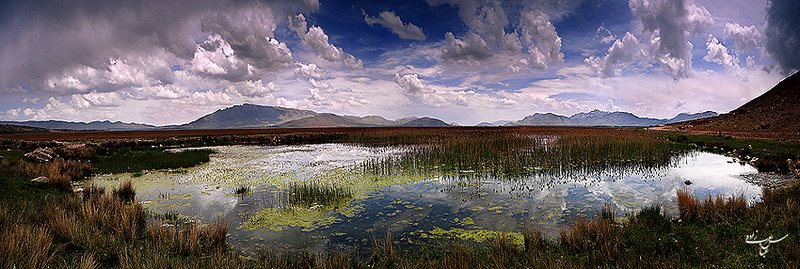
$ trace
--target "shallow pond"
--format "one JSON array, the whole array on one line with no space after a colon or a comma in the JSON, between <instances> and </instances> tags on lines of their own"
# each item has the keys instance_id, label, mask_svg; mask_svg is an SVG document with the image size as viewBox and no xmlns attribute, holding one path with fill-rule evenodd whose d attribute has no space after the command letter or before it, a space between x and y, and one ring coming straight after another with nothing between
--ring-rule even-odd
<instances>
[{"instance_id":1,"label":"shallow pond","mask_svg":"<svg viewBox=\"0 0 800 269\"><path fill-rule=\"evenodd\" d=\"M605 205L613 206L619 218L648 206L659 205L667 215L677 214L676 189L685 188L701 197L708 195L743 195L751 202L760 199L761 188L744 181L742 175L758 173L752 166L736 163L729 157L702 152L693 152L679 156L670 166L641 170L633 169L620 173L598 171L587 177L579 173L537 174L509 179L463 171L456 175L428 174L382 176L367 173L358 165L366 161L400 154L400 149L359 147L340 144L315 145L261 147L249 146L215 147L209 163L187 169L129 174L99 175L84 183L112 188L125 178L133 180L137 198L147 209L157 213L172 213L207 223L222 217L231 223L228 242L245 253L255 253L265 250L343 250L361 253L370 249L373 237L381 237L390 230L401 249L409 250L417 246L434 244L440 240L460 239L481 242L493 237L498 233L506 233L522 244L520 232L525 225L533 225L550 237L557 236L558 232L580 216L594 216ZM288 186L299 182L313 182L322 186L336 186L347 190L346 196L324 204L293 204L286 198L295 195ZM244 195L234 194L234 189L245 185L252 190Z\"/></svg>"}]
</instances>

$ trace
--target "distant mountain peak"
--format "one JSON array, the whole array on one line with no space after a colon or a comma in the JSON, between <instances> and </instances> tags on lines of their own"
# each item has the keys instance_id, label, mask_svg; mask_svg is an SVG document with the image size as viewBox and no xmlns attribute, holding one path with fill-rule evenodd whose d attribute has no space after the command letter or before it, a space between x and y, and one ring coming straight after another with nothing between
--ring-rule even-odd
<instances>
[{"instance_id":1,"label":"distant mountain peak","mask_svg":"<svg viewBox=\"0 0 800 269\"><path fill-rule=\"evenodd\" d=\"M536 126L622 126L641 127L665 124L708 117L716 116L715 112L708 111L701 113L694 114L682 113L675 117L670 119L657 119L644 117L640 117L628 112L618 111L611 112L595 109L588 112L577 113L569 117L564 116L551 113L535 113L525 117L521 120L507 124L511 126L525 125Z\"/></svg>"}]
</instances>

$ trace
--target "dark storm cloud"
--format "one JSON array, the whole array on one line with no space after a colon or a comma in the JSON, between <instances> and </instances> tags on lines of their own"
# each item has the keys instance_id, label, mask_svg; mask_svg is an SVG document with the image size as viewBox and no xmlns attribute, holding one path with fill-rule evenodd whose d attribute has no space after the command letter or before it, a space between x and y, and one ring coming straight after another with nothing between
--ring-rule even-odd
<instances>
[{"instance_id":1,"label":"dark storm cloud","mask_svg":"<svg viewBox=\"0 0 800 269\"><path fill-rule=\"evenodd\" d=\"M800 12L800 1L794 0L773 0L768 3L766 37L766 48L774 60L780 64L783 73L787 75L796 70L800 70L800 17L797 12Z\"/></svg>"},{"instance_id":2,"label":"dark storm cloud","mask_svg":"<svg viewBox=\"0 0 800 269\"><path fill-rule=\"evenodd\" d=\"M0 89L22 85L35 88L42 86L42 80L49 75L56 74L77 66L87 66L97 69L107 68L108 58L151 54L154 49L162 49L175 59L190 60L196 51L198 41L202 42L209 34L218 34L228 39L232 46L241 49L243 57L250 57L260 63L272 53L269 42L252 41L253 36L265 35L271 38L274 27L261 28L214 15L241 7L247 8L256 1L197 0L192 2L173 0L122 0L114 1L92 0L72 1L47 0L18 2L4 5L3 18L0 25L0 78ZM270 10L287 14L320 7L317 0L298 1L267 1ZM221 31L212 26L216 23L230 23L235 27ZM201 29L201 20L211 17L206 22L208 29ZM273 17L273 13L257 15Z\"/></svg>"}]
</instances>

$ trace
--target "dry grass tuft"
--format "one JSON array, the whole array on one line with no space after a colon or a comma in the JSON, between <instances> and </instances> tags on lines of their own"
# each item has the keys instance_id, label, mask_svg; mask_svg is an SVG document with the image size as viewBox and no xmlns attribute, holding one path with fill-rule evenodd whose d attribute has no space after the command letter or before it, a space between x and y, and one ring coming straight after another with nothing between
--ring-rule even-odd
<instances>
[{"instance_id":1,"label":"dry grass tuft","mask_svg":"<svg viewBox=\"0 0 800 269\"><path fill-rule=\"evenodd\" d=\"M113 190L113 195L125 202L130 202L134 201L135 197L135 190L132 185L132 183L130 179L123 181L117 189Z\"/></svg>"},{"instance_id":2,"label":"dry grass tuft","mask_svg":"<svg viewBox=\"0 0 800 269\"><path fill-rule=\"evenodd\" d=\"M600 217L590 220L581 217L572 225L571 229L562 228L560 235L562 246L576 253L582 253L586 252L593 253L594 262L612 264L620 257L622 247L621 243L623 230L621 225L614 222L613 218L601 217L610 214L601 213Z\"/></svg>"},{"instance_id":3,"label":"dry grass tuft","mask_svg":"<svg viewBox=\"0 0 800 269\"><path fill-rule=\"evenodd\" d=\"M706 223L738 223L746 214L748 209L746 199L742 196L736 196L725 198L720 196L714 197L708 197L702 201L697 198L686 190L677 190L678 204L681 219L685 221L690 221Z\"/></svg>"},{"instance_id":4,"label":"dry grass tuft","mask_svg":"<svg viewBox=\"0 0 800 269\"><path fill-rule=\"evenodd\" d=\"M372 252L372 258L373 262L385 265L390 267L394 264L399 260L397 252L393 241L393 237L391 231L387 230L384 240L381 242L377 239L373 237Z\"/></svg>"},{"instance_id":5,"label":"dry grass tuft","mask_svg":"<svg viewBox=\"0 0 800 269\"><path fill-rule=\"evenodd\" d=\"M27 225L13 225L10 229L4 230L0 236L0 265L11 268L48 268L53 258L53 254L49 251L52 245L52 238L45 227L34 227Z\"/></svg>"},{"instance_id":6,"label":"dry grass tuft","mask_svg":"<svg viewBox=\"0 0 800 269\"><path fill-rule=\"evenodd\" d=\"M536 255L540 252L544 250L545 245L545 241L541 232L537 229L531 225L527 225L523 230L524 248L526 252L530 255Z\"/></svg>"},{"instance_id":7,"label":"dry grass tuft","mask_svg":"<svg viewBox=\"0 0 800 269\"><path fill-rule=\"evenodd\" d=\"M193 222L186 223L182 225L176 225L165 223L161 221L152 221L147 224L147 237L151 246L164 249L172 253L184 255L191 255L197 253L202 253L220 251L225 249L228 223L222 220L217 220L208 225L203 225L199 223Z\"/></svg>"},{"instance_id":8,"label":"dry grass tuft","mask_svg":"<svg viewBox=\"0 0 800 269\"><path fill-rule=\"evenodd\" d=\"M67 191L71 191L71 182L82 179L91 173L91 165L83 162L71 160L65 160L60 158L46 163L36 163L18 160L11 164L6 164L11 167L17 172L26 176L32 178L43 176L48 178L50 185L60 190Z\"/></svg>"}]
</instances>

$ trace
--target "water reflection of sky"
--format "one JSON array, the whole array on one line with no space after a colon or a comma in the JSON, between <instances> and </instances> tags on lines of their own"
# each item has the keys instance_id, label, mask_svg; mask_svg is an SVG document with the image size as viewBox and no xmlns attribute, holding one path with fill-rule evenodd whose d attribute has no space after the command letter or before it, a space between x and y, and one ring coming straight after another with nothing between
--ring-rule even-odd
<instances>
[{"instance_id":1,"label":"water reflection of sky","mask_svg":"<svg viewBox=\"0 0 800 269\"><path fill-rule=\"evenodd\" d=\"M332 169L353 166L368 159L396 153L396 150L373 149L335 144L270 147L218 147L210 162L181 173L157 172L134 178L138 200L145 201L148 209L158 212L175 212L207 222L218 217L226 218L232 225L229 242L238 248L250 251L267 248L290 249L319 249L330 248L356 250L369 249L373 235L379 236L390 229L402 247L432 243L420 235L437 228L447 229L456 228L471 230L519 231L526 225L532 225L551 237L580 216L594 216L605 204L613 207L620 216L637 211L646 206L659 206L669 215L677 214L676 189L685 188L698 195L743 195L752 201L760 199L760 187L745 182L739 175L757 172L753 167L731 162L731 158L710 153L698 152L683 157L670 167L624 174L602 173L596 177L558 178L543 175L503 180L473 175L465 177L430 176L415 182L384 187L352 203L362 209L355 216L347 217L337 212L325 213L338 219L335 223L308 232L294 226L277 231L262 229L249 230L239 227L256 211L279 206L276 194L287 180L307 180ZM94 179L94 184L110 186L131 175L102 175ZM232 189L241 185L253 186L253 195L239 197L231 194Z\"/></svg>"}]
</instances>

